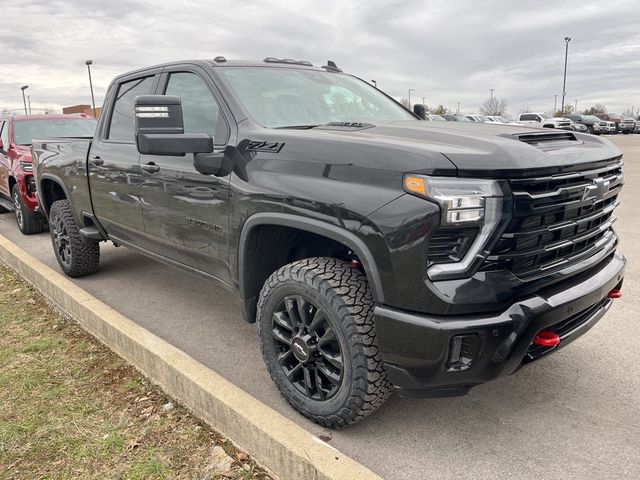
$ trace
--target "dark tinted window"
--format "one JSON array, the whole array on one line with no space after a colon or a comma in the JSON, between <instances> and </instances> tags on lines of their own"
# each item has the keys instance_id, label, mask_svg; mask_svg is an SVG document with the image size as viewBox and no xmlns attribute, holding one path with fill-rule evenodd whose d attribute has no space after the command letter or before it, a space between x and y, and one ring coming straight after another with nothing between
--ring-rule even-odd
<instances>
[{"instance_id":1,"label":"dark tinted window","mask_svg":"<svg viewBox=\"0 0 640 480\"><path fill-rule=\"evenodd\" d=\"M134 97L141 95L147 95L152 93L153 78L152 76L123 83L119 86L111 118L108 137L111 140L130 143L134 143L135 139L134 130Z\"/></svg>"},{"instance_id":2,"label":"dark tinted window","mask_svg":"<svg viewBox=\"0 0 640 480\"><path fill-rule=\"evenodd\" d=\"M210 135L211 137L216 138L216 129L218 122L220 113L218 104L213 94L207 84L196 74L185 72L178 72L170 75L165 94L170 95L179 96L181 100L185 133L205 133ZM226 142L226 138L217 138L217 143Z\"/></svg>"},{"instance_id":3,"label":"dark tinted window","mask_svg":"<svg viewBox=\"0 0 640 480\"><path fill-rule=\"evenodd\" d=\"M520 116L520 120L525 121L535 121L539 120L539 119L538 115L534 114L523 114Z\"/></svg>"},{"instance_id":4,"label":"dark tinted window","mask_svg":"<svg viewBox=\"0 0 640 480\"><path fill-rule=\"evenodd\" d=\"M29 120L18 120L14 122L14 142L21 145L31 145L33 139L59 137L93 137L97 124L96 120L89 118L53 118L49 119Z\"/></svg>"}]
</instances>

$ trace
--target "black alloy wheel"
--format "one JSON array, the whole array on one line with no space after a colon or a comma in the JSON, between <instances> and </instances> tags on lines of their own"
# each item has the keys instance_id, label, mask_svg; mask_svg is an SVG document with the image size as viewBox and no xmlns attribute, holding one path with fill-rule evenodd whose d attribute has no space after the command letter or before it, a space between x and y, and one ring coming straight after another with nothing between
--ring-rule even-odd
<instances>
[{"instance_id":1,"label":"black alloy wheel","mask_svg":"<svg viewBox=\"0 0 640 480\"><path fill-rule=\"evenodd\" d=\"M312 257L296 261L277 269L264 283L257 305L257 321L263 357L272 378L283 397L303 415L324 426L339 428L361 420L382 406L391 393L392 387L384 367L377 344L373 313L375 304L365 273L344 260L326 257Z\"/></svg>"},{"instance_id":2,"label":"black alloy wheel","mask_svg":"<svg viewBox=\"0 0 640 480\"><path fill-rule=\"evenodd\" d=\"M287 378L299 392L314 400L326 400L332 398L338 390L343 379L344 361L339 341L325 313L310 300L300 295L285 297L272 316L272 336L274 349L278 352L277 359Z\"/></svg>"}]
</instances>

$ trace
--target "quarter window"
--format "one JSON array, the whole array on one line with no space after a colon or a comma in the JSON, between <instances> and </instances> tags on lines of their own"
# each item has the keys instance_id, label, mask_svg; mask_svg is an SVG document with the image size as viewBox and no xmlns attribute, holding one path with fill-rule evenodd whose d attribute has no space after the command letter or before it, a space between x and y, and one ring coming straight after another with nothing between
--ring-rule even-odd
<instances>
[{"instance_id":1,"label":"quarter window","mask_svg":"<svg viewBox=\"0 0 640 480\"><path fill-rule=\"evenodd\" d=\"M154 77L150 76L130 81L120 84L118 89L112 114L107 138L111 140L126 143L135 143L134 126L134 100L136 96L143 95L147 95L152 93L153 81Z\"/></svg>"}]
</instances>

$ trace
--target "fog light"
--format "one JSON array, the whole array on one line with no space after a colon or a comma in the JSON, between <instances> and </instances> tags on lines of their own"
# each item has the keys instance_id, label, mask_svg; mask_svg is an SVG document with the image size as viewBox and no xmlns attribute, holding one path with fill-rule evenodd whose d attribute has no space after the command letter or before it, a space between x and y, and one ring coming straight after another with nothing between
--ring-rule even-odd
<instances>
[{"instance_id":1,"label":"fog light","mask_svg":"<svg viewBox=\"0 0 640 480\"><path fill-rule=\"evenodd\" d=\"M461 335L455 336L451 339L447 367L447 371L460 371L468 369L476 358L480 350L481 340L479 335L473 334L468 335Z\"/></svg>"}]
</instances>

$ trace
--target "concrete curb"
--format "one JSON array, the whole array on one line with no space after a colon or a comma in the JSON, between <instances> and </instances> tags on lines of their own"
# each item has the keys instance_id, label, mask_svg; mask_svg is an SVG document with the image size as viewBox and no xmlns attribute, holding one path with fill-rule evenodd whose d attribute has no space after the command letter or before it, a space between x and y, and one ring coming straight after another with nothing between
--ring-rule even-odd
<instances>
[{"instance_id":1,"label":"concrete curb","mask_svg":"<svg viewBox=\"0 0 640 480\"><path fill-rule=\"evenodd\" d=\"M180 350L136 324L27 253L0 234L0 260L15 270L56 305L75 319L86 330L161 386L166 393L173 396L217 430L227 436L241 448L246 450L258 461L284 480L381 480L381 478L362 465L343 454L195 360Z\"/></svg>"}]
</instances>

